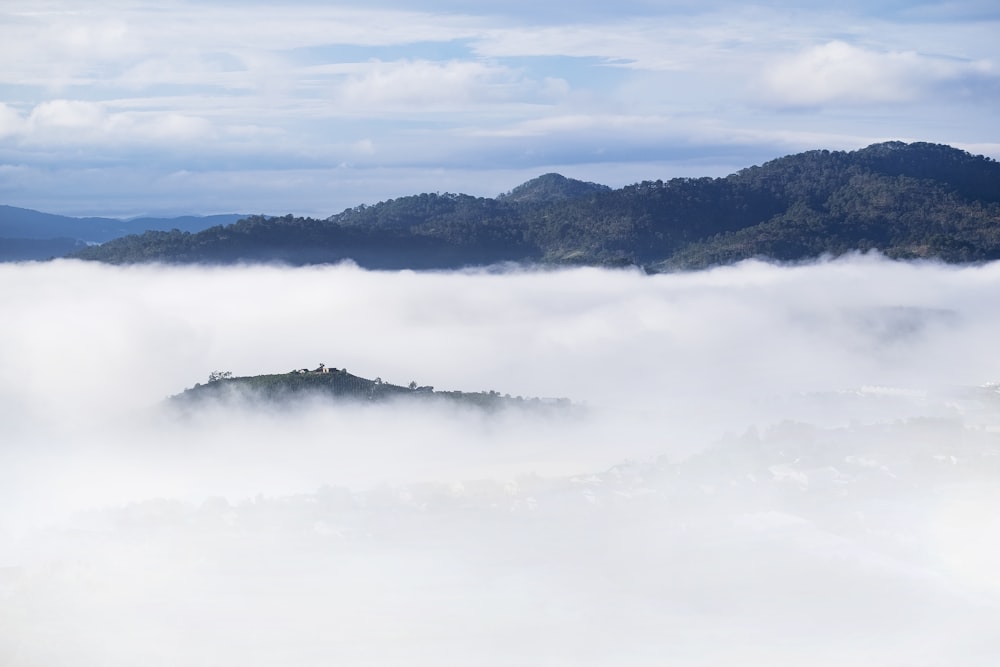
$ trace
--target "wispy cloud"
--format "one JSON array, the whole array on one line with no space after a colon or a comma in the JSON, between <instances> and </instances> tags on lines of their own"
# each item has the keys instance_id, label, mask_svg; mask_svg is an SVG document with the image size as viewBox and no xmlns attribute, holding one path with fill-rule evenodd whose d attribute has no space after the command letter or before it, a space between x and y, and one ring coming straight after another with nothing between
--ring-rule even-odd
<instances>
[{"instance_id":1,"label":"wispy cloud","mask_svg":"<svg viewBox=\"0 0 1000 667\"><path fill-rule=\"evenodd\" d=\"M440 63L425 61L399 61L390 63L376 62L350 66L351 72L343 82L333 84L332 98L337 108L330 110L335 116L341 108L349 113L379 112L408 113L448 110L458 112L485 104L496 104L525 102L535 95L553 90L555 86L551 83L543 86L523 78L522 74L509 68L479 62L455 61Z\"/></svg>"}]
</instances>

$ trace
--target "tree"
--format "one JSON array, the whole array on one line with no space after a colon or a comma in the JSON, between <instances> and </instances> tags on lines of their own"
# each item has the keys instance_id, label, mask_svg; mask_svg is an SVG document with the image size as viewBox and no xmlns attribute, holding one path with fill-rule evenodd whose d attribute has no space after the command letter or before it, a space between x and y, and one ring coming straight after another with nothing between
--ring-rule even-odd
<instances>
[{"instance_id":1,"label":"tree","mask_svg":"<svg viewBox=\"0 0 1000 667\"><path fill-rule=\"evenodd\" d=\"M211 383L216 382L220 380L232 378L233 375L231 371L212 371L208 378L208 382Z\"/></svg>"}]
</instances>

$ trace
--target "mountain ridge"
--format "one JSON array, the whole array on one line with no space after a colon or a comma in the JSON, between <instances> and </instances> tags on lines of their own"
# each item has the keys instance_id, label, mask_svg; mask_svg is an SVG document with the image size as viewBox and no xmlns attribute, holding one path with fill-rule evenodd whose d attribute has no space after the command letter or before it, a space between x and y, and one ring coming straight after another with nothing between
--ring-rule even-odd
<instances>
[{"instance_id":1,"label":"mountain ridge","mask_svg":"<svg viewBox=\"0 0 1000 667\"><path fill-rule=\"evenodd\" d=\"M379 269L449 269L506 262L552 265L638 266L650 271L692 269L757 257L780 261L795 261L854 251L878 251L897 259L932 258L955 263L1000 259L1000 163L941 144L885 142L850 152L817 150L781 157L721 178L679 178L642 182L615 189L547 173L495 198L448 193L422 193L348 209L324 219L255 216L193 234L178 232L148 232L80 250L70 256L114 263L155 262L188 263L273 262L309 264L351 260L364 267Z\"/></svg>"}]
</instances>

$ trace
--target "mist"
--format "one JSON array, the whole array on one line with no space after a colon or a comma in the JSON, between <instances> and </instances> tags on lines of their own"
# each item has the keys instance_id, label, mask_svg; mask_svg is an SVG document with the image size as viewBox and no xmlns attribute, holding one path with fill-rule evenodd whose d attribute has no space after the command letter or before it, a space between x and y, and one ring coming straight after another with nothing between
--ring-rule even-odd
<instances>
[{"instance_id":1,"label":"mist","mask_svg":"<svg viewBox=\"0 0 1000 667\"><path fill-rule=\"evenodd\" d=\"M354 266L116 267L70 261L0 265L0 605L0 664L7 665L597 665L992 665L1000 651L1000 520L994 515L1000 496L1000 354L1000 264L958 267L859 255L791 267L749 262L709 271L649 276L633 270L486 270L442 273L372 272ZM314 396L282 407L232 399L180 413L165 400L220 370L239 375L280 373L321 363L396 384L572 400L572 410L486 412L450 405L345 403Z\"/></svg>"}]
</instances>

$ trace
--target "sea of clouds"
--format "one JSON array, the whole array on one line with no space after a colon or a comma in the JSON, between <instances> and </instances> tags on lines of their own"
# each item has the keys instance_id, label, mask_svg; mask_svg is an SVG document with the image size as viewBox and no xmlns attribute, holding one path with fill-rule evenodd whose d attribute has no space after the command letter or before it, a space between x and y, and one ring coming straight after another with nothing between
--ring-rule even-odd
<instances>
[{"instance_id":1,"label":"sea of clouds","mask_svg":"<svg viewBox=\"0 0 1000 667\"><path fill-rule=\"evenodd\" d=\"M13 667L348 665L994 665L1000 647L1000 394L991 383L1000 381L1000 264L958 267L855 256L796 267L753 262L701 272L651 276L628 270L372 272L353 267L115 267L71 261L0 265L0 664ZM220 370L251 376L322 364L390 383L573 400L574 410L481 412L463 406L337 403L315 397L287 407L223 402L180 413L163 401Z\"/></svg>"}]
</instances>

